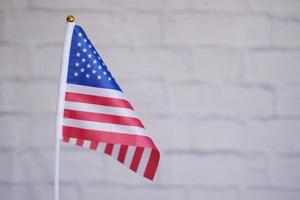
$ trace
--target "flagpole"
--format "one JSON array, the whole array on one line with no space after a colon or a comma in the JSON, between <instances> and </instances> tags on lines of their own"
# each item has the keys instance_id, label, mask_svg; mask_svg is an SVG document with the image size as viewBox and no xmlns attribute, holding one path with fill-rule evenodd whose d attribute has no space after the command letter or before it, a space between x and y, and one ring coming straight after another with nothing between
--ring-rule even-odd
<instances>
[{"instance_id":1,"label":"flagpole","mask_svg":"<svg viewBox=\"0 0 300 200\"><path fill-rule=\"evenodd\" d=\"M75 18L70 15L66 17L67 25L65 35L62 60L61 64L60 79L59 89L58 100L57 112L56 123L56 138L55 153L55 157L54 178L54 200L59 200L59 177L60 173L59 168L60 164L60 145L62 137L62 126L63 102L65 90L67 73L67 67L69 59L69 53L70 49L71 37L74 25L73 21L74 22Z\"/></svg>"}]
</instances>

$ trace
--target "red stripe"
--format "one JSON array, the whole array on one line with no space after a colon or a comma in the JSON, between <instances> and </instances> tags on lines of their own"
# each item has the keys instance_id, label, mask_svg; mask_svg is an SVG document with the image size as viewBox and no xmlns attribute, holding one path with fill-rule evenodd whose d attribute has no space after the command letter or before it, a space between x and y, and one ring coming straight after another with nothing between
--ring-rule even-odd
<instances>
[{"instance_id":1,"label":"red stripe","mask_svg":"<svg viewBox=\"0 0 300 200\"><path fill-rule=\"evenodd\" d=\"M131 105L128 101L123 99L113 98L98 96L83 94L68 92L66 92L65 99L65 101L69 101L87 103L101 105L116 107L128 108L133 110L132 106Z\"/></svg>"},{"instance_id":2,"label":"red stripe","mask_svg":"<svg viewBox=\"0 0 300 200\"><path fill-rule=\"evenodd\" d=\"M97 149L99 143L94 141L92 141L90 147L90 149L95 150Z\"/></svg>"},{"instance_id":3,"label":"red stripe","mask_svg":"<svg viewBox=\"0 0 300 200\"><path fill-rule=\"evenodd\" d=\"M84 140L82 139L77 139L76 145L81 146L83 146Z\"/></svg>"},{"instance_id":4,"label":"red stripe","mask_svg":"<svg viewBox=\"0 0 300 200\"><path fill-rule=\"evenodd\" d=\"M140 120L136 118L130 117L126 117L114 115L105 114L88 112L79 111L66 109L64 111L64 118L69 118L74 119L91 121L108 123L124 125L141 127L144 128L144 127Z\"/></svg>"},{"instance_id":5,"label":"red stripe","mask_svg":"<svg viewBox=\"0 0 300 200\"><path fill-rule=\"evenodd\" d=\"M114 144L109 143L107 144L106 145L104 152L105 153L109 155L111 155L113 148Z\"/></svg>"},{"instance_id":6,"label":"red stripe","mask_svg":"<svg viewBox=\"0 0 300 200\"><path fill-rule=\"evenodd\" d=\"M159 151L156 149L152 149L149 159L147 166L145 170L144 177L149 178L147 179L153 180L155 173L157 169L158 164L160 156Z\"/></svg>"},{"instance_id":7,"label":"red stripe","mask_svg":"<svg viewBox=\"0 0 300 200\"><path fill-rule=\"evenodd\" d=\"M135 173L137 169L143 153L144 149L143 147L136 147L135 153L134 154L133 159L130 166L130 169L134 171Z\"/></svg>"},{"instance_id":8,"label":"red stripe","mask_svg":"<svg viewBox=\"0 0 300 200\"><path fill-rule=\"evenodd\" d=\"M118 161L121 161L119 162L124 163L125 157L127 152L128 146L126 145L121 145L118 157Z\"/></svg>"},{"instance_id":9,"label":"red stripe","mask_svg":"<svg viewBox=\"0 0 300 200\"><path fill-rule=\"evenodd\" d=\"M70 138L68 137L63 137L63 142L69 142L70 140Z\"/></svg>"},{"instance_id":10,"label":"red stripe","mask_svg":"<svg viewBox=\"0 0 300 200\"><path fill-rule=\"evenodd\" d=\"M76 138L93 141L98 142L117 144L146 147L151 148L156 148L151 138L147 136L137 135L132 134L114 133L116 132L101 131L91 130L79 128L64 126L63 127L63 137L69 137Z\"/></svg>"}]
</instances>

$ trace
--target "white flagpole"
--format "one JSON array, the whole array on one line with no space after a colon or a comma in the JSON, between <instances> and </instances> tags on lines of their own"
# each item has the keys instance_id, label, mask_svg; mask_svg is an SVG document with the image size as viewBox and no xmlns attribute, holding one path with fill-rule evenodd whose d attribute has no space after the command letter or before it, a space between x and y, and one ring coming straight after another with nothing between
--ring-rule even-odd
<instances>
[{"instance_id":1,"label":"white flagpole","mask_svg":"<svg viewBox=\"0 0 300 200\"><path fill-rule=\"evenodd\" d=\"M56 125L56 136L55 157L54 178L54 200L59 200L59 172L60 150L60 144L62 137L63 114L64 104L65 90L66 86L67 74L69 60L69 56L72 36L73 30L75 25L73 16L69 15L66 19L67 23L64 42L63 52L61 65L60 78L59 85L58 104L57 108Z\"/></svg>"}]
</instances>

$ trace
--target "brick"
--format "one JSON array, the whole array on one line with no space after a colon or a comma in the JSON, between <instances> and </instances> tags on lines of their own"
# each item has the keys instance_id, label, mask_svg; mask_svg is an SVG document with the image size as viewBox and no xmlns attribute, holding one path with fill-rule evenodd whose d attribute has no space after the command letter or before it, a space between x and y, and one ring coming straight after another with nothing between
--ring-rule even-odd
<instances>
[{"instance_id":1,"label":"brick","mask_svg":"<svg viewBox=\"0 0 300 200\"><path fill-rule=\"evenodd\" d=\"M2 192L1 193L1 198L9 200L16 200L20 198L20 196L25 200L30 200L31 198L30 193L30 189L29 184L18 184L14 183L14 184L11 183L7 184L6 182L5 187L6 185L6 190ZM9 198L4 198L7 196Z\"/></svg>"},{"instance_id":2,"label":"brick","mask_svg":"<svg viewBox=\"0 0 300 200\"><path fill-rule=\"evenodd\" d=\"M276 188L261 188L255 187L257 188L250 188L246 190L243 194L243 199L248 200L261 200L265 199L280 200L285 200L287 199L291 200L295 200L299 199L300 193L300 191L298 190L292 190Z\"/></svg>"},{"instance_id":3,"label":"brick","mask_svg":"<svg viewBox=\"0 0 300 200\"><path fill-rule=\"evenodd\" d=\"M14 176L15 176L13 167L15 166L15 156L13 151L0 151L0 164L1 162L0 169L0 182L12 182L13 179L14 181Z\"/></svg>"},{"instance_id":4,"label":"brick","mask_svg":"<svg viewBox=\"0 0 300 200\"><path fill-rule=\"evenodd\" d=\"M171 85L168 91L169 112L180 114L188 114L211 115L224 115L255 116L267 116L272 114L273 110L272 101L273 103L273 97L269 91L257 88L249 87L231 87L211 86L200 84L185 83L181 84L176 83L176 84Z\"/></svg>"},{"instance_id":5,"label":"brick","mask_svg":"<svg viewBox=\"0 0 300 200\"><path fill-rule=\"evenodd\" d=\"M1 8L7 8L11 6L11 1L1 1L0 4Z\"/></svg>"},{"instance_id":6,"label":"brick","mask_svg":"<svg viewBox=\"0 0 300 200\"><path fill-rule=\"evenodd\" d=\"M96 49L101 49L96 47L101 47L103 45L109 45L114 44L113 35L114 28L113 25L113 18L111 14L103 12L98 14L96 11L96 13L90 12L92 13L82 12L74 12L74 17L75 15L78 20L80 20L80 24L83 28L89 38L92 42Z\"/></svg>"},{"instance_id":7,"label":"brick","mask_svg":"<svg viewBox=\"0 0 300 200\"><path fill-rule=\"evenodd\" d=\"M193 123L193 127L192 134L193 132L192 142L192 148L199 150L241 150L245 149L246 141L246 136L245 131L243 125L237 122L217 120L201 121L197 120Z\"/></svg>"},{"instance_id":8,"label":"brick","mask_svg":"<svg viewBox=\"0 0 300 200\"><path fill-rule=\"evenodd\" d=\"M62 55L63 47L62 45L58 46L49 46L43 45L41 46L35 47L31 52L31 57L32 63L30 66L31 73L30 73L32 77L45 78L54 78L58 80L59 78L60 69L61 65L61 59Z\"/></svg>"},{"instance_id":9,"label":"brick","mask_svg":"<svg viewBox=\"0 0 300 200\"><path fill-rule=\"evenodd\" d=\"M277 89L277 99L276 110L277 114L281 115L290 116L299 116L300 114L300 104L298 100L300 97L300 87L296 86L294 87L282 87Z\"/></svg>"},{"instance_id":10,"label":"brick","mask_svg":"<svg viewBox=\"0 0 300 200\"><path fill-rule=\"evenodd\" d=\"M232 155L225 155L209 154L210 153L202 155L185 154L169 155L163 159L165 161L160 163L161 172L163 183L168 184L193 185L201 184L206 185L222 186L229 185L237 185L243 183L246 179L245 175L246 169L246 165L244 161L240 156Z\"/></svg>"},{"instance_id":11,"label":"brick","mask_svg":"<svg viewBox=\"0 0 300 200\"><path fill-rule=\"evenodd\" d=\"M219 151L221 153L216 153L209 151L197 154L187 153L167 155L161 158L164 162L160 162L159 179L165 184L171 184L188 185L190 189L193 185L218 186L231 186L244 184L255 185L263 185L267 184L267 163L265 158L261 155L257 153L227 153Z\"/></svg>"},{"instance_id":12,"label":"brick","mask_svg":"<svg viewBox=\"0 0 300 200\"><path fill-rule=\"evenodd\" d=\"M82 2L82 6L88 9L95 10L99 9L119 11L120 10L132 10L147 11L151 11L160 10L162 6L163 2L164 1L156 0L151 1L143 0L129 0L125 2L121 0L115 0L111 1L101 0L100 1L96 0L83 0Z\"/></svg>"},{"instance_id":13,"label":"brick","mask_svg":"<svg viewBox=\"0 0 300 200\"><path fill-rule=\"evenodd\" d=\"M17 9L21 8L26 9L28 6L28 0L4 0L0 1L0 7L2 10L7 9Z\"/></svg>"},{"instance_id":14,"label":"brick","mask_svg":"<svg viewBox=\"0 0 300 200\"><path fill-rule=\"evenodd\" d=\"M237 189L233 188L221 188L215 187L217 188L212 187L208 187L208 188L195 189L191 189L189 193L189 199L194 200L202 199L209 200L217 200L221 199L226 200L236 200L240 199L240 193Z\"/></svg>"},{"instance_id":15,"label":"brick","mask_svg":"<svg viewBox=\"0 0 300 200\"><path fill-rule=\"evenodd\" d=\"M192 73L188 75L197 80L210 81L216 82L229 81L237 80L241 76L242 70L242 57L241 52L235 49L229 48L204 48L197 48L193 54L194 58L193 67Z\"/></svg>"},{"instance_id":16,"label":"brick","mask_svg":"<svg viewBox=\"0 0 300 200\"><path fill-rule=\"evenodd\" d=\"M103 48L102 54L102 58L106 61L106 63L115 75L116 77L125 78L135 79L148 78L163 78L173 80L183 79L188 78L191 65L191 56L187 49L167 48L138 48L128 48L124 47L122 48Z\"/></svg>"},{"instance_id":17,"label":"brick","mask_svg":"<svg viewBox=\"0 0 300 200\"><path fill-rule=\"evenodd\" d=\"M41 184L36 186L31 186L31 190L32 192L30 196L32 197L30 198L37 199L42 199L40 198L48 200L53 199L53 186L51 185L43 185Z\"/></svg>"},{"instance_id":18,"label":"brick","mask_svg":"<svg viewBox=\"0 0 300 200\"><path fill-rule=\"evenodd\" d=\"M25 11L12 11L7 14L6 19L4 26L5 35L4 36L6 40L10 41L14 41L24 43L45 43L62 42L64 38L65 22L65 16L58 14L53 15L53 13L36 11L27 12Z\"/></svg>"},{"instance_id":19,"label":"brick","mask_svg":"<svg viewBox=\"0 0 300 200\"><path fill-rule=\"evenodd\" d=\"M2 198L8 200L16 200L22 197L22 199L26 200L39 199L52 200L53 198L53 184L51 183L11 183L7 184L3 183L5 184L0 184L1 199ZM74 186L70 185L68 185L60 184L60 198L65 199L72 199L77 200L80 198L79 191Z\"/></svg>"},{"instance_id":20,"label":"brick","mask_svg":"<svg viewBox=\"0 0 300 200\"><path fill-rule=\"evenodd\" d=\"M61 179L62 183L86 183L98 181L103 181L104 179L105 173L103 159L99 152L89 150L78 147L73 146L70 144L63 143L62 147L61 156ZM64 148L68 146L68 149Z\"/></svg>"},{"instance_id":21,"label":"brick","mask_svg":"<svg viewBox=\"0 0 300 200\"><path fill-rule=\"evenodd\" d=\"M246 1L249 7L252 11L256 11L270 14L271 15L278 15L282 17L299 17L300 2L297 0L252 0L248 0Z\"/></svg>"},{"instance_id":22,"label":"brick","mask_svg":"<svg viewBox=\"0 0 300 200\"><path fill-rule=\"evenodd\" d=\"M32 81L31 82L22 80L18 80L14 81L3 81L1 87L2 85L2 93L1 100L0 109L4 111L17 111L28 112L53 113L56 111L57 95L58 82L38 80Z\"/></svg>"},{"instance_id":23,"label":"brick","mask_svg":"<svg viewBox=\"0 0 300 200\"><path fill-rule=\"evenodd\" d=\"M244 157L245 161L247 164L246 179L246 183L248 186L267 185L269 184L268 169L268 158L263 154L259 152L255 152L257 153L246 153Z\"/></svg>"},{"instance_id":24,"label":"brick","mask_svg":"<svg viewBox=\"0 0 300 200\"><path fill-rule=\"evenodd\" d=\"M67 0L61 1L57 0L49 1L35 0L31 0L29 3L30 7L32 7L38 9L51 9L55 10L68 9L78 9L82 7L83 5L80 0Z\"/></svg>"},{"instance_id":25,"label":"brick","mask_svg":"<svg viewBox=\"0 0 300 200\"><path fill-rule=\"evenodd\" d=\"M75 184L74 186L72 185L67 185L61 184L60 189L61 200L62 199L78 200L81 199L81 193L82 193L78 187L77 188ZM52 192L53 195L53 190L48 191L51 192ZM43 193L40 193L40 195L43 195ZM53 189L54 188L52 186L51 189ZM42 198L37 198L40 199Z\"/></svg>"},{"instance_id":26,"label":"brick","mask_svg":"<svg viewBox=\"0 0 300 200\"><path fill-rule=\"evenodd\" d=\"M29 90L27 94L28 98L36 97L34 98L36 99L29 101L28 107L29 107L31 112L48 113L52 113L56 112L56 108L58 91L58 81L48 81L38 80L36 81L31 81L29 85Z\"/></svg>"},{"instance_id":27,"label":"brick","mask_svg":"<svg viewBox=\"0 0 300 200\"><path fill-rule=\"evenodd\" d=\"M237 12L245 11L243 12L247 11L248 6L247 5L247 1L231 0L220 1L216 0L207 1L203 0L192 0L191 3L191 8L196 9L194 10L215 11L239 11Z\"/></svg>"},{"instance_id":28,"label":"brick","mask_svg":"<svg viewBox=\"0 0 300 200\"><path fill-rule=\"evenodd\" d=\"M29 123L30 119L29 116L25 116L19 115L15 114L17 115L0 115L0 124L1 130L0 134L1 138L0 143L0 147L5 148L11 148L9 149L17 148L17 145L23 145L21 138L25 136L28 136L29 130Z\"/></svg>"},{"instance_id":29,"label":"brick","mask_svg":"<svg viewBox=\"0 0 300 200\"><path fill-rule=\"evenodd\" d=\"M239 17L227 15L199 14L174 14L169 17L167 22L165 25L165 42L170 45L178 44L183 45L192 45L205 44L218 45L241 46L253 46L270 45L270 35L271 27L269 19L263 16L241 15Z\"/></svg>"},{"instance_id":30,"label":"brick","mask_svg":"<svg viewBox=\"0 0 300 200\"><path fill-rule=\"evenodd\" d=\"M299 143L298 142L300 139L299 131L300 129L300 125L299 120L286 120L276 119L278 120L258 121L250 121L246 123L247 130L247 134L248 148L252 150L261 150L279 152L289 152L300 151Z\"/></svg>"},{"instance_id":31,"label":"brick","mask_svg":"<svg viewBox=\"0 0 300 200\"><path fill-rule=\"evenodd\" d=\"M28 111L28 107L30 99L28 95L28 90L27 92L28 86L28 81L22 80L23 79L19 80L16 80L2 81L0 86L1 88L1 94L0 99L1 97L0 104L0 110L5 111L14 111L12 112L19 111Z\"/></svg>"},{"instance_id":32,"label":"brick","mask_svg":"<svg viewBox=\"0 0 300 200\"><path fill-rule=\"evenodd\" d=\"M192 136L192 129L193 121L189 118L184 119L171 117L152 117L146 115L145 117L141 116L144 124L147 130L155 142L159 150L162 152L169 150L186 150L192 148L191 144L193 139Z\"/></svg>"},{"instance_id":33,"label":"brick","mask_svg":"<svg viewBox=\"0 0 300 200\"><path fill-rule=\"evenodd\" d=\"M164 11L170 11L177 10L175 11L181 10L179 11L183 10L186 10L190 8L190 1L186 0L165 0L163 4L163 7Z\"/></svg>"},{"instance_id":34,"label":"brick","mask_svg":"<svg viewBox=\"0 0 300 200\"><path fill-rule=\"evenodd\" d=\"M15 46L3 45L1 46L0 47L0 58L1 72L0 76L1 78L22 77L26 77L28 74L28 53L26 48L19 46Z\"/></svg>"},{"instance_id":35,"label":"brick","mask_svg":"<svg viewBox=\"0 0 300 200\"><path fill-rule=\"evenodd\" d=\"M149 80L136 80L132 81L123 81L125 82L119 81L119 82L124 92L133 106L137 112L159 113L164 112L165 108L165 96L163 88L163 84L161 81Z\"/></svg>"},{"instance_id":36,"label":"brick","mask_svg":"<svg viewBox=\"0 0 300 200\"><path fill-rule=\"evenodd\" d=\"M30 129L29 134L23 135L22 136L22 144L25 146L30 147L49 148L53 148L54 150L56 131L55 129L56 121L55 122L56 117L54 113L52 114L38 114L32 115L30 122Z\"/></svg>"},{"instance_id":37,"label":"brick","mask_svg":"<svg viewBox=\"0 0 300 200\"><path fill-rule=\"evenodd\" d=\"M0 23L2 27L4 26L4 13L0 12ZM4 32L3 28L0 30L0 40L1 42L4 38ZM5 6L1 5L2 0L0 3L0 6L1 8L6 6L6 4L3 5Z\"/></svg>"},{"instance_id":38,"label":"brick","mask_svg":"<svg viewBox=\"0 0 300 200\"><path fill-rule=\"evenodd\" d=\"M247 81L254 82L274 84L274 85L292 83L300 83L300 51L280 51L276 50L274 51L254 51L246 53L245 57L246 77Z\"/></svg>"},{"instance_id":39,"label":"brick","mask_svg":"<svg viewBox=\"0 0 300 200\"><path fill-rule=\"evenodd\" d=\"M300 38L298 37L300 33L300 23L296 21L288 21L285 20L281 21L273 21L272 26L272 44L276 46L291 47L299 47L300 45Z\"/></svg>"},{"instance_id":40,"label":"brick","mask_svg":"<svg viewBox=\"0 0 300 200\"><path fill-rule=\"evenodd\" d=\"M280 155L274 156L270 161L269 165L270 167L269 172L269 176L272 184L276 186L289 187L294 188L298 188L299 190L300 182L300 173L298 169L299 169L300 165L300 157L299 155L287 154L282 154Z\"/></svg>"},{"instance_id":41,"label":"brick","mask_svg":"<svg viewBox=\"0 0 300 200\"><path fill-rule=\"evenodd\" d=\"M7 184L0 184L0 190L1 198L9 200L13 200L13 193L12 186L11 186Z\"/></svg>"},{"instance_id":42,"label":"brick","mask_svg":"<svg viewBox=\"0 0 300 200\"><path fill-rule=\"evenodd\" d=\"M87 190L85 194L84 199L91 199L96 196L99 196L100 193L103 199L143 199L147 200L158 199L175 199L173 200L185 199L183 189L164 188L156 187L137 187L131 188L133 187L127 187L100 185L99 186L95 185L90 185Z\"/></svg>"},{"instance_id":43,"label":"brick","mask_svg":"<svg viewBox=\"0 0 300 200\"><path fill-rule=\"evenodd\" d=\"M53 181L54 174L54 152L51 148L50 152L49 150L33 149L35 150L27 151L19 151L16 155L16 159L15 164L9 167L13 166L14 172L14 182L18 183L39 182L48 182Z\"/></svg>"},{"instance_id":44,"label":"brick","mask_svg":"<svg viewBox=\"0 0 300 200\"><path fill-rule=\"evenodd\" d=\"M28 8L29 1L28 3L28 1L30 0L14 0L10 1L13 2L13 8L24 8L22 9L26 8L24 9Z\"/></svg>"},{"instance_id":45,"label":"brick","mask_svg":"<svg viewBox=\"0 0 300 200\"><path fill-rule=\"evenodd\" d=\"M29 193L29 199L40 199L51 200L54 198L53 195L53 185L52 183L50 184L37 184L31 185L30 189L31 193ZM70 199L79 200L80 198L79 190L75 187L71 185L68 185L60 184L60 198L63 199L69 200Z\"/></svg>"},{"instance_id":46,"label":"brick","mask_svg":"<svg viewBox=\"0 0 300 200\"><path fill-rule=\"evenodd\" d=\"M125 12L127 13L121 13L113 18L113 29L112 33L114 40L117 44L136 46L134 45L156 45L160 44L161 31L160 26L160 20L159 15L150 13L138 13L130 12L132 13Z\"/></svg>"}]
</instances>

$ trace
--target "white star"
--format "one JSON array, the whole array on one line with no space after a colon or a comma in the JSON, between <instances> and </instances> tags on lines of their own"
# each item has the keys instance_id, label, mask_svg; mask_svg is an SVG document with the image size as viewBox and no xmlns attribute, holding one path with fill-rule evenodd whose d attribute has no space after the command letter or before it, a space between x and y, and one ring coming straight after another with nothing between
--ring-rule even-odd
<instances>
[{"instance_id":1,"label":"white star","mask_svg":"<svg viewBox=\"0 0 300 200\"><path fill-rule=\"evenodd\" d=\"M76 61L75 66L78 67L79 65L78 61L77 63Z\"/></svg>"},{"instance_id":2,"label":"white star","mask_svg":"<svg viewBox=\"0 0 300 200\"><path fill-rule=\"evenodd\" d=\"M86 44L87 40L87 39L83 39L83 40Z\"/></svg>"},{"instance_id":3,"label":"white star","mask_svg":"<svg viewBox=\"0 0 300 200\"><path fill-rule=\"evenodd\" d=\"M105 66L106 66L104 62L102 60L102 65Z\"/></svg>"},{"instance_id":4,"label":"white star","mask_svg":"<svg viewBox=\"0 0 300 200\"><path fill-rule=\"evenodd\" d=\"M76 46L81 47L82 44L80 42L76 44L78 45Z\"/></svg>"},{"instance_id":5,"label":"white star","mask_svg":"<svg viewBox=\"0 0 300 200\"><path fill-rule=\"evenodd\" d=\"M96 70L92 70L92 73L95 74L96 72Z\"/></svg>"},{"instance_id":6,"label":"white star","mask_svg":"<svg viewBox=\"0 0 300 200\"><path fill-rule=\"evenodd\" d=\"M87 46L90 48L92 48L92 46L90 45Z\"/></svg>"},{"instance_id":7,"label":"white star","mask_svg":"<svg viewBox=\"0 0 300 200\"><path fill-rule=\"evenodd\" d=\"M78 57L81 55L78 51L76 55Z\"/></svg>"},{"instance_id":8,"label":"white star","mask_svg":"<svg viewBox=\"0 0 300 200\"><path fill-rule=\"evenodd\" d=\"M98 69L102 69L102 66L100 65L99 64Z\"/></svg>"},{"instance_id":9,"label":"white star","mask_svg":"<svg viewBox=\"0 0 300 200\"><path fill-rule=\"evenodd\" d=\"M93 53L96 54L96 51L94 49Z\"/></svg>"},{"instance_id":10,"label":"white star","mask_svg":"<svg viewBox=\"0 0 300 200\"><path fill-rule=\"evenodd\" d=\"M93 63L96 64L98 62L95 60L93 60Z\"/></svg>"},{"instance_id":11,"label":"white star","mask_svg":"<svg viewBox=\"0 0 300 200\"><path fill-rule=\"evenodd\" d=\"M101 79L101 76L99 75L98 74L97 79Z\"/></svg>"},{"instance_id":12,"label":"white star","mask_svg":"<svg viewBox=\"0 0 300 200\"><path fill-rule=\"evenodd\" d=\"M106 75L108 73L105 71L103 71L103 75Z\"/></svg>"},{"instance_id":13,"label":"white star","mask_svg":"<svg viewBox=\"0 0 300 200\"><path fill-rule=\"evenodd\" d=\"M90 54L88 54L88 58L91 58L93 56Z\"/></svg>"},{"instance_id":14,"label":"white star","mask_svg":"<svg viewBox=\"0 0 300 200\"><path fill-rule=\"evenodd\" d=\"M87 64L87 68L90 68L92 66L89 64Z\"/></svg>"},{"instance_id":15,"label":"white star","mask_svg":"<svg viewBox=\"0 0 300 200\"><path fill-rule=\"evenodd\" d=\"M111 81L111 77L108 77L108 80Z\"/></svg>"},{"instance_id":16,"label":"white star","mask_svg":"<svg viewBox=\"0 0 300 200\"><path fill-rule=\"evenodd\" d=\"M98 59L101 60L101 59L98 55Z\"/></svg>"},{"instance_id":17,"label":"white star","mask_svg":"<svg viewBox=\"0 0 300 200\"><path fill-rule=\"evenodd\" d=\"M86 70L83 68L81 68L80 71L83 72Z\"/></svg>"},{"instance_id":18,"label":"white star","mask_svg":"<svg viewBox=\"0 0 300 200\"><path fill-rule=\"evenodd\" d=\"M91 76L88 74L86 74L86 78L89 78Z\"/></svg>"},{"instance_id":19,"label":"white star","mask_svg":"<svg viewBox=\"0 0 300 200\"><path fill-rule=\"evenodd\" d=\"M77 77L78 76L78 72L75 72L74 75L75 76Z\"/></svg>"},{"instance_id":20,"label":"white star","mask_svg":"<svg viewBox=\"0 0 300 200\"><path fill-rule=\"evenodd\" d=\"M87 60L83 58L82 59L81 61L84 62Z\"/></svg>"},{"instance_id":21,"label":"white star","mask_svg":"<svg viewBox=\"0 0 300 200\"><path fill-rule=\"evenodd\" d=\"M82 35L82 33L80 31L78 35L80 38Z\"/></svg>"},{"instance_id":22,"label":"white star","mask_svg":"<svg viewBox=\"0 0 300 200\"><path fill-rule=\"evenodd\" d=\"M86 52L87 50L85 48L81 51Z\"/></svg>"}]
</instances>

